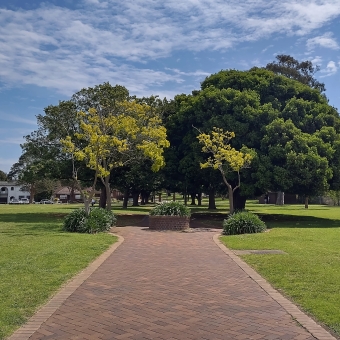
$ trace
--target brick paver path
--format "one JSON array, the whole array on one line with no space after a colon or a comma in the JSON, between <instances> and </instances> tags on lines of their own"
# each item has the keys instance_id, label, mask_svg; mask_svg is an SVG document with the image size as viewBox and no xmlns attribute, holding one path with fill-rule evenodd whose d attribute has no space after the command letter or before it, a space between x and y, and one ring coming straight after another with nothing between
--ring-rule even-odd
<instances>
[{"instance_id":1,"label":"brick paver path","mask_svg":"<svg viewBox=\"0 0 340 340\"><path fill-rule=\"evenodd\" d=\"M283 339L310 340L315 339L310 333L296 323L288 313L274 300L225 253L213 241L213 232L182 233L178 232L151 232L138 227L117 228L117 233L125 238L123 244L79 287L65 301L41 326L30 338L31 340L44 339L222 339L268 339Z\"/></svg>"}]
</instances>

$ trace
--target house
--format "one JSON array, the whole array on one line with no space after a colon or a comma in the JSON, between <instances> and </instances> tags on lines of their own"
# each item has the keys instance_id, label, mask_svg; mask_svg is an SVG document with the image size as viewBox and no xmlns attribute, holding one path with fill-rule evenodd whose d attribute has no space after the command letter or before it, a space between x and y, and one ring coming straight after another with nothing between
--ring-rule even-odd
<instances>
[{"instance_id":1,"label":"house","mask_svg":"<svg viewBox=\"0 0 340 340\"><path fill-rule=\"evenodd\" d=\"M15 181L0 181L0 204L5 204L9 203L12 199L17 199L19 200L23 198L30 198L30 193L26 191L21 190L22 186L17 184Z\"/></svg>"},{"instance_id":2,"label":"house","mask_svg":"<svg viewBox=\"0 0 340 340\"><path fill-rule=\"evenodd\" d=\"M82 202L82 198L80 193L79 190L70 188L71 187L62 187L55 192L54 196L59 199L62 203L75 202ZM123 195L117 190L113 189L111 193L111 198L116 199ZM94 195L94 199L99 200L100 198L101 192L100 190L96 190Z\"/></svg>"}]
</instances>

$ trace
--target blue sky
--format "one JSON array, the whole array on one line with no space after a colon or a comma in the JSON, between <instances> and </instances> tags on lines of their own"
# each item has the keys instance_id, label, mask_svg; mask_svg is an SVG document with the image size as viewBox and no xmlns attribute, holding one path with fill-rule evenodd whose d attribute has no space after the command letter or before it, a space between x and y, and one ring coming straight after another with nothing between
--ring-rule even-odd
<instances>
[{"instance_id":1,"label":"blue sky","mask_svg":"<svg viewBox=\"0 0 340 340\"><path fill-rule=\"evenodd\" d=\"M21 154L22 137L36 129L36 115L43 112L44 107L57 104L82 88L96 85L108 81L113 85L118 84L126 86L132 94L139 96L161 95L171 99L175 94L188 93L200 87L200 83L207 75L229 68L245 70L253 66L264 66L275 59L276 54L290 54L300 61L309 59L322 68L316 78L325 83L330 104L340 109L339 85L340 75L340 0L334 0L170 0L166 1L160 0L48 0L43 2L36 0L0 0L0 169L7 172Z\"/></svg>"}]
</instances>

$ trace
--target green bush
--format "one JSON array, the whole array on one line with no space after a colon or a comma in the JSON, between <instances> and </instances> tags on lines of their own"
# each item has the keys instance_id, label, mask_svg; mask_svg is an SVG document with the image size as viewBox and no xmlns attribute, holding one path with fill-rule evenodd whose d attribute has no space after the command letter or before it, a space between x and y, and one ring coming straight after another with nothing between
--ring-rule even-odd
<instances>
[{"instance_id":1,"label":"green bush","mask_svg":"<svg viewBox=\"0 0 340 340\"><path fill-rule=\"evenodd\" d=\"M73 211L65 217L64 224L64 230L71 232L88 233L95 233L109 230L111 226L115 225L116 219L113 213L104 209L96 207L97 208L91 208L89 215L87 217L84 208L77 209Z\"/></svg>"},{"instance_id":2,"label":"green bush","mask_svg":"<svg viewBox=\"0 0 340 340\"><path fill-rule=\"evenodd\" d=\"M256 215L252 213L243 211L244 212L238 212L230 215L228 219L224 220L223 225L223 235L233 235L251 233L257 233L262 232L266 230L266 226L264 222Z\"/></svg>"},{"instance_id":3,"label":"green bush","mask_svg":"<svg viewBox=\"0 0 340 340\"><path fill-rule=\"evenodd\" d=\"M189 208L180 202L172 201L170 202L163 202L157 205L150 211L150 215L173 216L185 216L190 217L191 213Z\"/></svg>"}]
</instances>

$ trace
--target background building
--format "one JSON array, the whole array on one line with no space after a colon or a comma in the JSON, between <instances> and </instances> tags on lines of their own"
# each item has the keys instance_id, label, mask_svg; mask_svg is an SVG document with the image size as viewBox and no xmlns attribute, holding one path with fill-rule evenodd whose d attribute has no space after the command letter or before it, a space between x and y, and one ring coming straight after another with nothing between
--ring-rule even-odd
<instances>
[{"instance_id":1,"label":"background building","mask_svg":"<svg viewBox=\"0 0 340 340\"><path fill-rule=\"evenodd\" d=\"M0 204L6 204L10 202L10 200L15 199L30 198L30 193L26 191L22 191L21 189L21 185L19 185L15 182L0 181Z\"/></svg>"}]
</instances>

